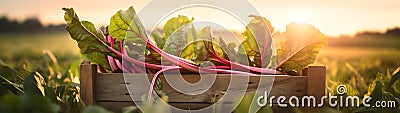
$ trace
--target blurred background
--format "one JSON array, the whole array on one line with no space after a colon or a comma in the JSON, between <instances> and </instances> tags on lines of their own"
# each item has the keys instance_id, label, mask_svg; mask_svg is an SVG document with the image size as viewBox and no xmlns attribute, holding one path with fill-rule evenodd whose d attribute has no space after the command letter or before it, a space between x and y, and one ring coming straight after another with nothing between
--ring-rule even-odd
<instances>
[{"instance_id":1,"label":"blurred background","mask_svg":"<svg viewBox=\"0 0 400 113\"><path fill-rule=\"evenodd\" d=\"M400 14L399 0L300 0L250 0L251 3L260 11L261 15L269 19L276 30L273 33L278 43L280 35L285 31L285 26L291 22L304 23L308 23L313 25L320 30L329 38L328 45L322 49L314 65L323 65L327 66L328 84L327 90L334 90L334 86L343 83L353 87L354 91L359 95L365 94L368 90L368 85L372 83L378 73L385 75L391 76L400 65ZM0 0L0 64L9 66L17 70L23 70L48 69L40 66L47 60L42 56L45 56L50 52L55 56L52 60L56 60L60 67L66 68L72 64L78 65L82 58L80 57L76 42L70 38L65 29L62 7L73 7L81 19L93 22L98 28L103 27L108 25L110 17L119 10L124 10L133 5L137 12L147 4L148 0L121 0L115 1L107 0L103 1L95 0L87 0L83 1L77 0ZM218 24L230 29L239 36L244 29L244 25L237 22L231 21L229 15L225 15L216 10L204 8L194 8L180 11L169 16L172 17L180 14L195 18L197 20L213 21ZM397 80L394 89L396 92L400 92L400 84Z\"/></svg>"}]
</instances>

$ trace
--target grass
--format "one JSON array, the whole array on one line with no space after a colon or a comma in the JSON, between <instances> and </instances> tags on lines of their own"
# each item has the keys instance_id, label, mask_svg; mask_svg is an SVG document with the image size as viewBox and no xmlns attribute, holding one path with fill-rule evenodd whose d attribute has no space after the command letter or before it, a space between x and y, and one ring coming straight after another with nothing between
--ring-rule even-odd
<instances>
[{"instance_id":1,"label":"grass","mask_svg":"<svg viewBox=\"0 0 400 113\"><path fill-rule=\"evenodd\" d=\"M396 42L386 43L389 44L399 43L398 45L385 45L383 44L389 41L384 39L375 39L368 41L362 41L368 44L358 44L358 46L353 45L349 44L348 40L342 40L348 44L339 46L332 44L329 46L322 49L314 65L322 65L326 66L327 70L327 84L330 89L334 90L335 86L339 84L352 84L358 94L365 94L368 89L367 85L372 83L376 79L376 75L379 73L386 75L386 74L390 74L397 69L400 65L400 53L397 46L400 45L400 41ZM361 76L365 83L365 84L358 81L352 77ZM398 81L395 85L396 89L400 89L400 83ZM377 43L374 47L369 43ZM338 40L334 43L340 43ZM393 41L393 39L388 39L391 40Z\"/></svg>"},{"instance_id":2,"label":"grass","mask_svg":"<svg viewBox=\"0 0 400 113\"><path fill-rule=\"evenodd\" d=\"M352 53L348 51L350 50L343 49L334 53L355 54L360 54L358 55L337 55L337 57L330 56L326 56L325 57L323 53L316 61L316 65L322 65L326 66L327 70L327 85L334 91L334 87L340 83L343 84L353 84L353 86L357 91L358 94L365 94L368 89L367 85L372 83L375 79L377 74L380 73L385 75L390 74L400 66L400 55L395 53L391 54L387 54L384 52L376 50L376 53L372 53L372 50L364 53ZM361 84L358 80L354 80L353 77L356 77L360 75L365 82ZM394 86L400 89L400 84L398 83ZM394 50L391 52L395 52ZM333 53L328 53L331 54Z\"/></svg>"}]
</instances>

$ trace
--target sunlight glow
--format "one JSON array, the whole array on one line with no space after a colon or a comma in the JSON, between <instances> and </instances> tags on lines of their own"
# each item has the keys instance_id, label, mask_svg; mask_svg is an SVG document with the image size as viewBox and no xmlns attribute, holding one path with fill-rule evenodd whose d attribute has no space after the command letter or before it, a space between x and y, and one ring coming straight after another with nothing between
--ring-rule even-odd
<instances>
[{"instance_id":1,"label":"sunlight glow","mask_svg":"<svg viewBox=\"0 0 400 113\"><path fill-rule=\"evenodd\" d=\"M288 15L289 21L299 23L297 24L305 23L309 23L313 22L311 20L311 14L307 12L303 11L298 11L294 12L292 14Z\"/></svg>"},{"instance_id":2,"label":"sunlight glow","mask_svg":"<svg viewBox=\"0 0 400 113\"><path fill-rule=\"evenodd\" d=\"M400 19L398 3L400 5L400 0L366 0L362 2L355 0L297 0L278 0L274 1L262 0L248 0L254 5L256 9L260 11L260 14L270 20L276 31L285 31L285 26L291 22L302 23L308 23L313 25L320 29L325 35L338 36L344 34L349 35L353 35L360 31L373 29L374 30L384 31L388 28L400 26L400 22L398 20ZM118 0L118 2L110 0L102 0L100 3L99 0L86 0L82 1L78 0L0 0L0 16L6 16L11 19L21 21L27 18L37 16L44 25L65 23L63 16L64 12L60 9L63 7L73 7L81 18L91 22L98 26L103 25L108 25L110 18L116 11L125 9L133 5L137 11L144 7L149 0ZM208 17L216 17L215 22L223 24L230 29L238 30L239 32L243 32L244 26L239 24L231 24L231 16L221 16L222 13L207 12L211 10L194 9L190 11L181 11L188 16L195 16L196 20L209 20ZM162 7L166 4L158 4L158 7ZM197 17L197 15L201 15L204 17Z\"/></svg>"}]
</instances>

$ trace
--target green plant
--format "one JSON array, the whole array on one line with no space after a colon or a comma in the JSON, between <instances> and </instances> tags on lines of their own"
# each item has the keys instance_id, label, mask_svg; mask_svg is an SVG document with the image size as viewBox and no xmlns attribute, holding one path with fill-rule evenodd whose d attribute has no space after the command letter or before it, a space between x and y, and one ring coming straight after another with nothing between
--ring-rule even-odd
<instances>
[{"instance_id":1,"label":"green plant","mask_svg":"<svg viewBox=\"0 0 400 113\"><path fill-rule=\"evenodd\" d=\"M6 89L2 91L3 99L0 104L1 108L6 111L11 110L28 110L32 107L42 112L60 112L58 111L67 112L81 112L84 107L83 103L79 100L79 84L75 83L78 75L78 63L72 63L67 69L62 69L58 63L57 58L49 51L45 51L44 59L47 61L44 65L33 67L29 69L21 71L17 71L13 69L6 65L2 64L0 70L0 78L1 84L0 88ZM12 103L7 99L14 98L16 99L15 104L17 104L20 109L15 109L11 107ZM36 72L30 72L27 70L39 70ZM46 67L46 70L42 69L42 66ZM53 107L44 107L46 106L55 106Z\"/></svg>"}]
</instances>

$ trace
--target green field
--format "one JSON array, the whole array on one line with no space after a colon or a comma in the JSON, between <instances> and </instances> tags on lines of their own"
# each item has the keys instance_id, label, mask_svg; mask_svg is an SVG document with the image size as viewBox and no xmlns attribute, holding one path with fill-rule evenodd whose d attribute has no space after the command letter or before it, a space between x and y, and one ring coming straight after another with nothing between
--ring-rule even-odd
<instances>
[{"instance_id":1,"label":"green field","mask_svg":"<svg viewBox=\"0 0 400 113\"><path fill-rule=\"evenodd\" d=\"M43 59L44 51L48 50L53 52L59 60L60 64L64 66L68 65L71 61L75 60L79 60L79 50L77 46L75 41L70 38L67 32L56 32L52 33L23 33L15 34L17 33L9 34L0 34L0 43L1 41L0 48L0 59L5 63L13 67L18 68L27 62L34 64L40 63Z\"/></svg>"},{"instance_id":2,"label":"green field","mask_svg":"<svg viewBox=\"0 0 400 113\"><path fill-rule=\"evenodd\" d=\"M365 94L368 89L368 84L371 84L376 77L377 74L380 73L385 75L390 74L400 66L400 57L399 50L395 48L377 48L355 47L325 47L321 52L314 65L322 65L326 66L327 70L327 75L328 87L333 91L337 85L342 83L349 84L357 90L357 94ZM398 82L395 89L400 90L400 85Z\"/></svg>"},{"instance_id":3,"label":"green field","mask_svg":"<svg viewBox=\"0 0 400 113\"><path fill-rule=\"evenodd\" d=\"M373 81L378 73L380 73L388 77L392 76L390 74L400 66L400 40L392 38L391 39L378 37L373 39L352 39L336 40L329 42L329 46L322 49L316 61L313 65L324 65L327 69L327 91L333 92L338 84L346 84L352 87L352 91L357 95L363 95L368 92L368 87ZM54 54L61 69L68 69L70 64L77 66L82 59L79 54L79 50L77 47L76 42L69 37L68 33L64 32L60 32L58 33L16 34L0 34L0 52L0 64L4 65L5 64L17 70L23 70L29 67L33 71L46 72L48 71L45 65L49 62L47 57L43 52L49 50ZM394 88L397 94L400 92L400 83L397 81ZM400 95L394 95L399 98Z\"/></svg>"},{"instance_id":4,"label":"green field","mask_svg":"<svg viewBox=\"0 0 400 113\"><path fill-rule=\"evenodd\" d=\"M328 85L332 89L339 83L347 83L352 85L356 89L358 94L363 94L367 92L368 84L372 83L378 73L385 74L383 75L390 74L397 69L400 65L400 38L391 38L372 37L368 38L357 38L333 39L329 39L328 46L321 50L319 55L315 64L318 65L325 65L327 69L328 81ZM398 82L396 85L396 89L400 90L400 85Z\"/></svg>"}]
</instances>

